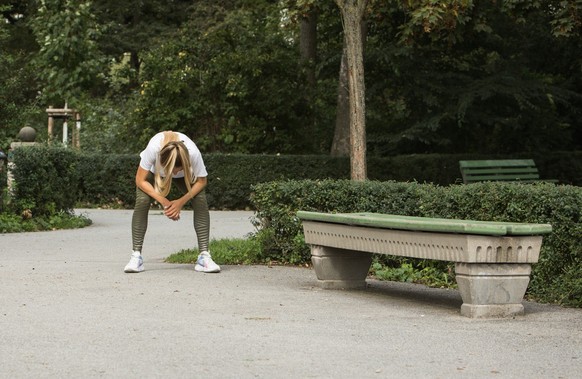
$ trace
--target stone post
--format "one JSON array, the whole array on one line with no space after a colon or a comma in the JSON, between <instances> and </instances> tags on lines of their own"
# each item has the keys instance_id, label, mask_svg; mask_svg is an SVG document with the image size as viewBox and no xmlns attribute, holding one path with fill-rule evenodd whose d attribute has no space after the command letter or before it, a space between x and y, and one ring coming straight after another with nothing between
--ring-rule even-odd
<instances>
[{"instance_id":1,"label":"stone post","mask_svg":"<svg viewBox=\"0 0 582 379\"><path fill-rule=\"evenodd\" d=\"M461 315L473 318L494 317L510 317L516 315L521 315L525 312L522 302L530 280L531 265L526 263L489 264L485 263L455 263L456 280L463 302L461 309Z\"/></svg>"},{"instance_id":2,"label":"stone post","mask_svg":"<svg viewBox=\"0 0 582 379\"><path fill-rule=\"evenodd\" d=\"M318 281L322 288L329 289L357 289L366 287L366 279L372 260L372 254L368 253L358 252L344 249L311 245L312 262Z\"/></svg>"}]
</instances>

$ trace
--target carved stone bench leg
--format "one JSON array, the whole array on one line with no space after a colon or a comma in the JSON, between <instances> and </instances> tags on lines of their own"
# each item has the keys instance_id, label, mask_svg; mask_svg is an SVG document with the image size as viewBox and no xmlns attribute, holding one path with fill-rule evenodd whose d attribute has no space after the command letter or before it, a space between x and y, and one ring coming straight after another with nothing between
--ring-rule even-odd
<instances>
[{"instance_id":1,"label":"carved stone bench leg","mask_svg":"<svg viewBox=\"0 0 582 379\"><path fill-rule=\"evenodd\" d=\"M365 288L367 282L365 282L372 260L372 253L356 252L350 250L312 245L311 247L312 261L320 286L326 289L346 289Z\"/></svg>"},{"instance_id":2,"label":"carved stone bench leg","mask_svg":"<svg viewBox=\"0 0 582 379\"><path fill-rule=\"evenodd\" d=\"M461 315L473 318L496 317L509 317L524 314L524 308L522 303L530 278L531 264L505 264L456 263L455 269L457 282L462 299Z\"/></svg>"}]
</instances>

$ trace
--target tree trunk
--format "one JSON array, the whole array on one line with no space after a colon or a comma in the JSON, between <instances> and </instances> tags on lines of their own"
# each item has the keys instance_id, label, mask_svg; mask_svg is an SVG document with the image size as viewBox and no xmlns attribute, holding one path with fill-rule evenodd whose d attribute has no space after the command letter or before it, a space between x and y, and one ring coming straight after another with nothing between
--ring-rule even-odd
<instances>
[{"instance_id":1,"label":"tree trunk","mask_svg":"<svg viewBox=\"0 0 582 379\"><path fill-rule=\"evenodd\" d=\"M347 50L346 52L345 41L341 60L338 84L336 114L335 129L334 136L330 153L333 156L350 156L350 115L349 90L347 60Z\"/></svg>"},{"instance_id":2,"label":"tree trunk","mask_svg":"<svg viewBox=\"0 0 582 379\"><path fill-rule=\"evenodd\" d=\"M366 180L367 175L366 158L365 106L365 93L362 36L361 24L367 4L367 0L335 0L341 11L347 54L348 74L350 109L350 147L351 175L352 180Z\"/></svg>"}]
</instances>

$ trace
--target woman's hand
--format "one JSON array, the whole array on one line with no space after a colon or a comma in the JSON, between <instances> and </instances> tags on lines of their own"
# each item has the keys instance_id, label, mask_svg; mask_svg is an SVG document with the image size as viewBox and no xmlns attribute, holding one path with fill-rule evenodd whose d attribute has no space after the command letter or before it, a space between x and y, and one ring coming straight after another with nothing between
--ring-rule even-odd
<instances>
[{"instance_id":1,"label":"woman's hand","mask_svg":"<svg viewBox=\"0 0 582 379\"><path fill-rule=\"evenodd\" d=\"M182 203L179 198L178 200L168 201L168 203L163 204L164 208L164 214L169 218L172 220L176 221L180 219L180 213L183 206L183 203Z\"/></svg>"},{"instance_id":2,"label":"woman's hand","mask_svg":"<svg viewBox=\"0 0 582 379\"><path fill-rule=\"evenodd\" d=\"M186 203L204 189L207 183L207 177L201 177L196 180L189 192L185 194L180 198L172 201L165 200L162 204L164 208L164 214L169 218L173 220L179 220L181 210Z\"/></svg>"}]
</instances>

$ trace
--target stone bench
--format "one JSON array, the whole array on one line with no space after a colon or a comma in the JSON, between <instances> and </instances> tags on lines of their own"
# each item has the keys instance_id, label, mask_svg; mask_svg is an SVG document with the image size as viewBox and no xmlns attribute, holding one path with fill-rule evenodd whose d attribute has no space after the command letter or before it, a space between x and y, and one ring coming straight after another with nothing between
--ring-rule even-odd
<instances>
[{"instance_id":1,"label":"stone bench","mask_svg":"<svg viewBox=\"0 0 582 379\"><path fill-rule=\"evenodd\" d=\"M524 310L522 303L530 278L531 264L538 261L543 235L551 232L551 225L518 223L441 219L368 213L333 214L299 211L297 216L302 221L306 244L311 245L312 262L320 285L328 289L342 289L365 288L365 282L372 260L372 253L455 262L456 281L462 298L461 315L469 317L507 317L523 314Z\"/></svg>"}]
</instances>

